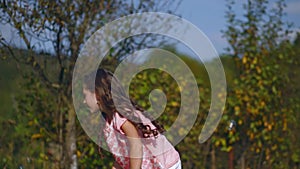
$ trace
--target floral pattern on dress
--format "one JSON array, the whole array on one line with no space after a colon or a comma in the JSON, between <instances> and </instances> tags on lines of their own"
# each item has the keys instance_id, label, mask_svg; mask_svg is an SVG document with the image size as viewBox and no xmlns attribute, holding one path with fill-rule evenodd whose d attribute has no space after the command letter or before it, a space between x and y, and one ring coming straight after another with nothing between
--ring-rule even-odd
<instances>
[{"instance_id":1,"label":"floral pattern on dress","mask_svg":"<svg viewBox=\"0 0 300 169\"><path fill-rule=\"evenodd\" d=\"M111 153L113 153L114 157L116 161L122 168L127 169L128 169L130 165L129 150L129 146L128 141L125 135L118 131L114 128L112 122L110 125L107 121L105 129L104 127L104 132L104 136ZM156 158L156 157L152 156L150 151L143 143L143 156L146 157L142 159L142 169L162 169L163 167Z\"/></svg>"}]
</instances>

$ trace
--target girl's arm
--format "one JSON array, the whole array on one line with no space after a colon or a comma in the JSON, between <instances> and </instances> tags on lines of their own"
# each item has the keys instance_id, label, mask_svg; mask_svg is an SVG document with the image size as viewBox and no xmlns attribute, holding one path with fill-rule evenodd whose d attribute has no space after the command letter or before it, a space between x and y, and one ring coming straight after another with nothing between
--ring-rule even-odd
<instances>
[{"instance_id":1,"label":"girl's arm","mask_svg":"<svg viewBox=\"0 0 300 169\"><path fill-rule=\"evenodd\" d=\"M128 138L130 146L130 169L139 169L141 168L142 160L142 144L137 130L133 124L129 121L128 120L124 122L124 123L121 127L121 128Z\"/></svg>"}]
</instances>

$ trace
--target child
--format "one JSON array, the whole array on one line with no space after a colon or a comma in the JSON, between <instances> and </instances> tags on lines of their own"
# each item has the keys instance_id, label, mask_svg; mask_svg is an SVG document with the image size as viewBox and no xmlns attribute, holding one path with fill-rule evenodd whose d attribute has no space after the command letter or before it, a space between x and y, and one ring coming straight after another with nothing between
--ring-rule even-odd
<instances>
[{"instance_id":1,"label":"child","mask_svg":"<svg viewBox=\"0 0 300 169\"><path fill-rule=\"evenodd\" d=\"M144 111L131 101L128 101L127 97L121 85L111 72L104 69L98 69L96 73L85 76L83 88L84 102L92 113L101 111L105 121L99 135L104 138L110 151L113 153L115 160L113 168L135 169L151 169L155 168L160 169L181 169L181 163L179 154L166 138L161 133L165 131L162 126L155 120L149 120L153 119Z\"/></svg>"}]
</instances>

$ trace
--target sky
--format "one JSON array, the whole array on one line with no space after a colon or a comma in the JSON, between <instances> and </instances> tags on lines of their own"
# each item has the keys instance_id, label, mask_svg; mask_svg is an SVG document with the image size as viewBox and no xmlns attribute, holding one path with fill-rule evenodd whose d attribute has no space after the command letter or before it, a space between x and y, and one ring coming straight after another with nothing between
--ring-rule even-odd
<instances>
[{"instance_id":1,"label":"sky","mask_svg":"<svg viewBox=\"0 0 300 169\"><path fill-rule=\"evenodd\" d=\"M228 45L226 39L222 37L221 30L226 30L226 22L225 13L227 9L225 4L227 0L183 0L175 13L193 24L205 34L211 42L219 54L225 53L225 49ZM294 23L294 29L300 31L300 0L286 0L287 6L285 10L286 13L285 20ZM0 25L2 35L8 39L13 39L17 45L23 43L19 39L15 33L13 36L12 30L8 27ZM235 0L240 3L234 9L237 13L241 15L243 11L241 4L247 1L245 0ZM194 54L186 48L181 51L190 55ZM270 0L270 6L274 0Z\"/></svg>"},{"instance_id":2,"label":"sky","mask_svg":"<svg viewBox=\"0 0 300 169\"><path fill-rule=\"evenodd\" d=\"M199 28L209 39L219 54L225 53L224 47L228 47L228 45L225 38L222 38L221 30L226 30L226 21L225 17L226 7L226 0L183 0L176 13L177 13L190 22ZM286 16L284 17L285 21L292 22L294 23L294 29L300 31L300 0L286 0L287 7L285 8ZM233 9L239 14L243 14L243 10L241 4L237 4L237 8ZM246 0L237 0L241 3L246 2ZM275 0L270 0L270 5L274 5L271 2Z\"/></svg>"}]
</instances>

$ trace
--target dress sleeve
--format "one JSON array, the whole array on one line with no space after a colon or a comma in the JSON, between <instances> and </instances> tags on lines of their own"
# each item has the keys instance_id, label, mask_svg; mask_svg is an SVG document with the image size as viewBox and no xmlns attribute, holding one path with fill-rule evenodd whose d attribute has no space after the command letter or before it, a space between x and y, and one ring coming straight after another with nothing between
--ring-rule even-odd
<instances>
[{"instance_id":1,"label":"dress sleeve","mask_svg":"<svg viewBox=\"0 0 300 169\"><path fill-rule=\"evenodd\" d=\"M120 116L119 113L115 113L114 115L114 119L113 120L114 124L113 125L115 130L116 130L122 134L125 134L122 130L121 128L122 126L127 120L126 118Z\"/></svg>"}]
</instances>

